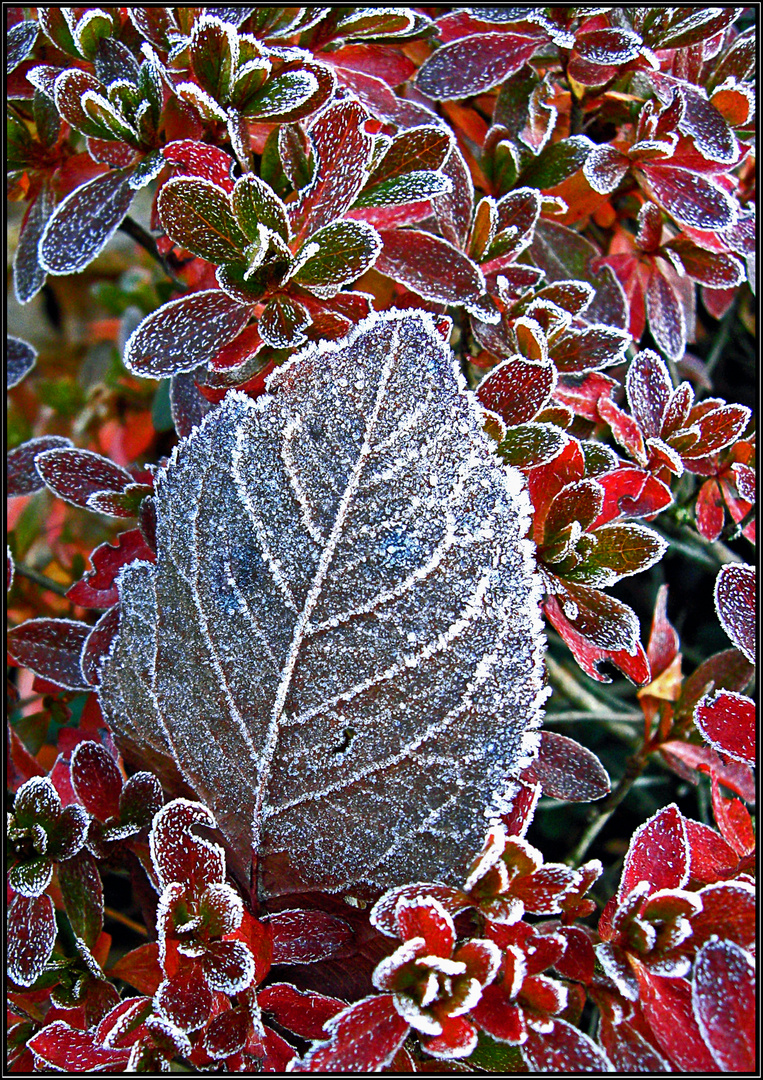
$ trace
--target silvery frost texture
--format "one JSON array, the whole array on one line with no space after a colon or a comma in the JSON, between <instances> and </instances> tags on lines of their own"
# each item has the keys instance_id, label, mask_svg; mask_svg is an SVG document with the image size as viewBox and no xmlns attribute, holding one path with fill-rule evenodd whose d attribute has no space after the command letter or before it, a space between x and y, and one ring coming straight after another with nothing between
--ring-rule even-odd
<instances>
[{"instance_id":1,"label":"silvery frost texture","mask_svg":"<svg viewBox=\"0 0 763 1080\"><path fill-rule=\"evenodd\" d=\"M134 562L120 574L120 633L101 671L100 701L125 753L152 763L170 789L185 785L213 811L240 873L247 874L250 852L258 856L259 887L265 895L312 888L382 887L414 880L460 881L470 851L479 849L488 820L509 808L514 776L532 759L544 699L539 589L528 530L530 506L520 473L500 463L481 428L483 420L431 315L407 311L373 315L340 343L310 346L271 376L268 395L255 401L235 392L177 448L156 479L158 563Z\"/></svg>"}]
</instances>

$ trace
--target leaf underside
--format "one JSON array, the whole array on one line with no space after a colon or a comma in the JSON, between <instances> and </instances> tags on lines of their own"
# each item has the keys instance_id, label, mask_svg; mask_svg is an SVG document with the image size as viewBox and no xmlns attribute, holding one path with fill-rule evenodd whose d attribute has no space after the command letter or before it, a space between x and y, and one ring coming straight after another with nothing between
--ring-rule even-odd
<instances>
[{"instance_id":1,"label":"leaf underside","mask_svg":"<svg viewBox=\"0 0 763 1080\"><path fill-rule=\"evenodd\" d=\"M180 777L212 810L241 870L256 855L260 895L363 886L379 888L419 879L458 882L484 838L487 819L507 810L516 776L535 752L541 705L543 640L531 543L525 539L531 508L519 473L499 463L481 429L482 417L430 315L408 311L372 315L341 343L312 346L271 375L266 398L232 393L176 450L156 479L157 564L133 563L121 573L121 630L101 671L101 702L126 754L151 760L170 789Z\"/></svg>"}]
</instances>

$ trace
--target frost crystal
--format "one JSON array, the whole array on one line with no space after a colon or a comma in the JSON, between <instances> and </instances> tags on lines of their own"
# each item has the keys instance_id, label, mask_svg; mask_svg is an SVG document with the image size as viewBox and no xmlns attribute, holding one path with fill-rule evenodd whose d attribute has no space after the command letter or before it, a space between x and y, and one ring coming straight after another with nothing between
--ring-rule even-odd
<instances>
[{"instance_id":1,"label":"frost crystal","mask_svg":"<svg viewBox=\"0 0 763 1080\"><path fill-rule=\"evenodd\" d=\"M102 671L101 700L126 754L150 760L170 789L192 791L212 810L241 870L256 855L260 890L266 895L320 888L332 891L355 885L386 887L415 879L459 882L490 820L509 808L515 777L535 752L541 705L543 637L532 545L526 538L531 507L519 473L499 463L482 428L482 416L430 314L407 311L372 315L342 342L309 347L269 378L269 396L254 400L235 392L177 447L156 481L157 564L132 563L120 575L121 629Z\"/></svg>"}]
</instances>

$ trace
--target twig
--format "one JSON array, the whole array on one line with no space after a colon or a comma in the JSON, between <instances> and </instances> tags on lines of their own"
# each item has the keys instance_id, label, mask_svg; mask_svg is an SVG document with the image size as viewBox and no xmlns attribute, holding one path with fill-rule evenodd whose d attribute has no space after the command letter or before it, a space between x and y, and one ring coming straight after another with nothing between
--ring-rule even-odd
<instances>
[{"instance_id":1,"label":"twig","mask_svg":"<svg viewBox=\"0 0 763 1080\"><path fill-rule=\"evenodd\" d=\"M58 582L21 563L14 563L14 572L21 576L62 597L66 597L69 586L65 586Z\"/></svg>"},{"instance_id":2,"label":"twig","mask_svg":"<svg viewBox=\"0 0 763 1080\"><path fill-rule=\"evenodd\" d=\"M169 278L178 289L187 290L188 285L176 276L166 260L159 251L154 237L133 218L127 215L118 228L136 242L156 260Z\"/></svg>"},{"instance_id":3,"label":"twig","mask_svg":"<svg viewBox=\"0 0 763 1080\"><path fill-rule=\"evenodd\" d=\"M603 803L593 819L583 833L578 843L566 860L571 865L576 867L581 864L596 838L607 823L619 805L626 797L636 781L642 774L647 759L639 754L628 758L626 762L626 769L625 773L617 785Z\"/></svg>"},{"instance_id":4,"label":"twig","mask_svg":"<svg viewBox=\"0 0 763 1080\"><path fill-rule=\"evenodd\" d=\"M602 703L595 696L578 683L574 676L564 668L547 653L545 657L545 661L549 679L553 686L567 697L572 704L577 705L586 711L588 715L600 712Z\"/></svg>"},{"instance_id":5,"label":"twig","mask_svg":"<svg viewBox=\"0 0 763 1080\"><path fill-rule=\"evenodd\" d=\"M148 933L147 928L119 912L109 907L104 907L104 916L122 924L144 937L148 937Z\"/></svg>"}]
</instances>

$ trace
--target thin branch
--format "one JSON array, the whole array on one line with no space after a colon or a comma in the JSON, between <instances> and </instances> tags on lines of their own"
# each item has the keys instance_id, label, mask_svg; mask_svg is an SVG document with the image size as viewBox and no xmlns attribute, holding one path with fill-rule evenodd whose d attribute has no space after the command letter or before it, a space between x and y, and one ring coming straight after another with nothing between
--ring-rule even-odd
<instances>
[{"instance_id":1,"label":"thin branch","mask_svg":"<svg viewBox=\"0 0 763 1080\"><path fill-rule=\"evenodd\" d=\"M178 289L187 290L188 285L176 276L166 260L159 251L154 237L133 218L127 215L118 228L136 242L158 262L164 272Z\"/></svg>"},{"instance_id":2,"label":"thin branch","mask_svg":"<svg viewBox=\"0 0 763 1080\"><path fill-rule=\"evenodd\" d=\"M617 785L601 805L596 815L584 831L578 843L566 860L571 865L577 867L582 863L596 838L612 816L617 808L629 793L635 782L641 775L646 764L646 758L640 755L636 755L626 759L626 769L625 773Z\"/></svg>"},{"instance_id":3,"label":"thin branch","mask_svg":"<svg viewBox=\"0 0 763 1080\"><path fill-rule=\"evenodd\" d=\"M14 563L14 572L19 575L62 597L66 597L69 586L64 585L44 575L22 563Z\"/></svg>"},{"instance_id":4,"label":"thin branch","mask_svg":"<svg viewBox=\"0 0 763 1080\"><path fill-rule=\"evenodd\" d=\"M146 927L133 920L116 910L109 907L104 907L104 914L105 917L122 924L144 937L148 937L148 932Z\"/></svg>"},{"instance_id":5,"label":"thin branch","mask_svg":"<svg viewBox=\"0 0 763 1080\"><path fill-rule=\"evenodd\" d=\"M565 695L572 704L579 706L589 714L596 714L600 712L602 704L594 695L580 684L575 677L557 662L547 653L545 657L545 661L549 679L553 687Z\"/></svg>"}]
</instances>

